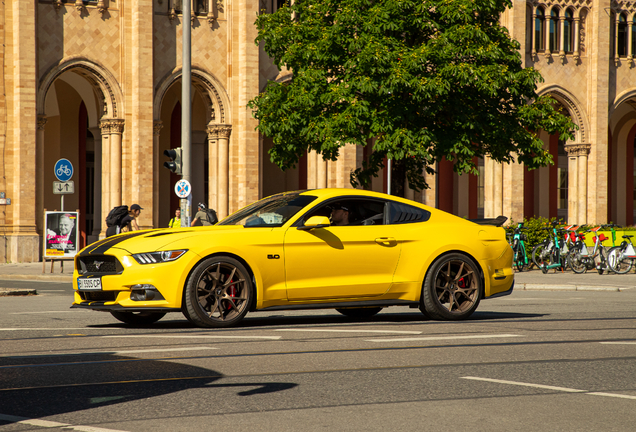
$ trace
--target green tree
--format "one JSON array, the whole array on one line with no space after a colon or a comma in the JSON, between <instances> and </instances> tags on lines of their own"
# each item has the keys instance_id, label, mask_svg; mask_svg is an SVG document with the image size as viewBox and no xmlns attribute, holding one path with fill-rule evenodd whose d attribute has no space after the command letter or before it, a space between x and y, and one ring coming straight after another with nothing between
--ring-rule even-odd
<instances>
[{"instance_id":1,"label":"green tree","mask_svg":"<svg viewBox=\"0 0 636 432\"><path fill-rule=\"evenodd\" d=\"M520 161L531 169L554 162L537 134L541 129L571 139L575 125L562 113L554 100L546 96L538 97L536 88L542 77L534 68L522 68L519 45L499 23L499 17L512 3L506 0L296 0L272 14L262 14L255 20L259 33L257 39L278 67L293 70L293 79L286 83L269 82L265 91L249 103L262 134L273 139L273 147L269 153L272 161L284 170L293 167L307 150L317 151L326 159L335 160L344 144L367 145L369 139L375 138L372 155L351 176L351 184L366 186L384 165L385 157L393 160L398 183L406 178L416 191L427 187L422 172L432 172L436 162L444 157L453 162L456 173L477 172L472 158L487 155L499 162Z\"/></svg>"}]
</instances>

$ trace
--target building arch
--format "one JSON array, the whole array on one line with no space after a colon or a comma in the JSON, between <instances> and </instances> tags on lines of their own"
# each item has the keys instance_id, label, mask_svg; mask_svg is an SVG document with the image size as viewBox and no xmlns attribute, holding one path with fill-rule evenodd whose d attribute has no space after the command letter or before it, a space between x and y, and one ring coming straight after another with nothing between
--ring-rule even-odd
<instances>
[{"instance_id":1,"label":"building arch","mask_svg":"<svg viewBox=\"0 0 636 432\"><path fill-rule=\"evenodd\" d=\"M101 93L101 98L98 98L99 106L102 117L115 119L123 116L123 94L117 81L110 71L95 61L81 56L77 56L63 59L56 65L51 67L40 81L37 97L37 112L38 116L45 116L45 103L47 94L54 81L65 72L72 71L86 79L95 89L99 89Z\"/></svg>"},{"instance_id":2,"label":"building arch","mask_svg":"<svg viewBox=\"0 0 636 432\"><path fill-rule=\"evenodd\" d=\"M585 110L575 96L567 90L557 85L549 85L538 89L537 94L540 95L549 94L566 108L571 118L578 128L575 132L575 136L574 143L586 143L589 139L589 129L587 117Z\"/></svg>"},{"instance_id":3,"label":"building arch","mask_svg":"<svg viewBox=\"0 0 636 432\"><path fill-rule=\"evenodd\" d=\"M197 67L193 66L191 71L192 85L200 91L201 95L206 101L206 116L212 124L231 124L231 112L229 98L220 81L213 75ZM156 119L160 116L161 110L165 95L172 85L181 80L182 74L182 68L174 69L172 74L165 78L156 89L153 111Z\"/></svg>"}]
</instances>

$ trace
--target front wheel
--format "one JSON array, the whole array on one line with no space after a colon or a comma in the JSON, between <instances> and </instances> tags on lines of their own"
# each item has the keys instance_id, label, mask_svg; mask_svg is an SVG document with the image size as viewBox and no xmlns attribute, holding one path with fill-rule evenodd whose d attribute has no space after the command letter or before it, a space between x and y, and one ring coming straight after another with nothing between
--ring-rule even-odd
<instances>
[{"instance_id":1,"label":"front wheel","mask_svg":"<svg viewBox=\"0 0 636 432\"><path fill-rule=\"evenodd\" d=\"M627 273L632 269L634 260L633 258L622 258L623 251L621 247L617 246L610 249L607 255L607 261L608 265L612 271L618 274L623 274Z\"/></svg>"},{"instance_id":2,"label":"front wheel","mask_svg":"<svg viewBox=\"0 0 636 432\"><path fill-rule=\"evenodd\" d=\"M517 270L517 271L522 272L528 268L527 256L523 247L519 246L516 252L515 253L514 263Z\"/></svg>"},{"instance_id":3,"label":"front wheel","mask_svg":"<svg viewBox=\"0 0 636 432\"><path fill-rule=\"evenodd\" d=\"M136 312L114 311L110 311L111 315L118 320L125 323L138 326L141 325L149 325L154 323L161 319L166 314L161 312Z\"/></svg>"},{"instance_id":4,"label":"front wheel","mask_svg":"<svg viewBox=\"0 0 636 432\"><path fill-rule=\"evenodd\" d=\"M373 316L379 313L383 308L381 307L370 307L366 308L337 308L336 311L347 317L359 319L366 318Z\"/></svg>"},{"instance_id":5,"label":"front wheel","mask_svg":"<svg viewBox=\"0 0 636 432\"><path fill-rule=\"evenodd\" d=\"M533 248L532 255L532 259L534 263L539 269L543 269L545 267L549 264L549 253L550 253L547 249L547 245L545 242L537 245Z\"/></svg>"},{"instance_id":6,"label":"front wheel","mask_svg":"<svg viewBox=\"0 0 636 432\"><path fill-rule=\"evenodd\" d=\"M573 272L579 274L585 273L587 270L587 262L588 258L583 256L579 251L574 251L570 253L569 260L569 265Z\"/></svg>"},{"instance_id":7,"label":"front wheel","mask_svg":"<svg viewBox=\"0 0 636 432\"><path fill-rule=\"evenodd\" d=\"M456 253L444 256L432 265L424 281L422 292L422 302L427 315L434 319L441 320L462 320L468 318L478 307L482 293L482 279L476 266L467 256Z\"/></svg>"},{"instance_id":8,"label":"front wheel","mask_svg":"<svg viewBox=\"0 0 636 432\"><path fill-rule=\"evenodd\" d=\"M183 312L187 319L199 327L227 327L237 324L247 313L252 299L253 293L252 283L250 275L244 266L236 259L224 256L215 256L205 260L198 265L188 279L185 290Z\"/></svg>"}]
</instances>

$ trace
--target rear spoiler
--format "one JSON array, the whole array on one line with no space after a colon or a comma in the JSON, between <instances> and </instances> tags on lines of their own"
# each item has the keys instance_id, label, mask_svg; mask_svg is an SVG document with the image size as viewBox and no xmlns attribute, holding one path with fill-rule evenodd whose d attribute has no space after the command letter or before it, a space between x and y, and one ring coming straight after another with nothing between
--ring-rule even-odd
<instances>
[{"instance_id":1,"label":"rear spoiler","mask_svg":"<svg viewBox=\"0 0 636 432\"><path fill-rule=\"evenodd\" d=\"M471 222L481 225L487 225L502 226L506 222L508 218L505 216L501 215L496 218L476 219L470 219Z\"/></svg>"}]
</instances>

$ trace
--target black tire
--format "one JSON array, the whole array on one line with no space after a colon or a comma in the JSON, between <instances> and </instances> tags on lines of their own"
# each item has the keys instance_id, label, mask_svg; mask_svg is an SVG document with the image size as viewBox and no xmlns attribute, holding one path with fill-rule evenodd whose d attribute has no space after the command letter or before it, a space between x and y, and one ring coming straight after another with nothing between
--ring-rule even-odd
<instances>
[{"instance_id":1,"label":"black tire","mask_svg":"<svg viewBox=\"0 0 636 432\"><path fill-rule=\"evenodd\" d=\"M166 313L158 312L140 312L110 311L111 315L120 321L132 325L148 325L152 324L156 322L166 315Z\"/></svg>"},{"instance_id":2,"label":"black tire","mask_svg":"<svg viewBox=\"0 0 636 432\"><path fill-rule=\"evenodd\" d=\"M572 251L569 257L569 265L573 272L578 274L582 274L586 272L587 268L586 257L582 256L579 251Z\"/></svg>"},{"instance_id":3,"label":"black tire","mask_svg":"<svg viewBox=\"0 0 636 432\"><path fill-rule=\"evenodd\" d=\"M251 276L243 265L235 259L227 256L215 256L205 260L196 267L188 279L185 290L183 312L187 319L199 327L230 327L241 321L248 311L253 297L253 288Z\"/></svg>"},{"instance_id":4,"label":"black tire","mask_svg":"<svg viewBox=\"0 0 636 432\"><path fill-rule=\"evenodd\" d=\"M523 249L522 249L520 245L519 247L515 254L514 261L515 267L517 271L522 272L528 268L528 263L526 263L526 256Z\"/></svg>"},{"instance_id":5,"label":"black tire","mask_svg":"<svg viewBox=\"0 0 636 432\"><path fill-rule=\"evenodd\" d=\"M422 295L423 308L428 316L437 320L463 320L468 318L478 307L483 291L483 281L480 273L473 261L463 254L455 253L444 256L435 262L429 270L423 283Z\"/></svg>"},{"instance_id":6,"label":"black tire","mask_svg":"<svg viewBox=\"0 0 636 432\"><path fill-rule=\"evenodd\" d=\"M337 308L336 311L347 317L359 319L364 318L368 318L373 316L379 313L383 308L381 307L369 307L367 308Z\"/></svg>"},{"instance_id":7,"label":"black tire","mask_svg":"<svg viewBox=\"0 0 636 432\"><path fill-rule=\"evenodd\" d=\"M545 250L547 247L547 243L544 242L537 245L533 248L532 255L532 260L539 269L541 269L549 264L549 252Z\"/></svg>"},{"instance_id":8,"label":"black tire","mask_svg":"<svg viewBox=\"0 0 636 432\"><path fill-rule=\"evenodd\" d=\"M621 258L623 250L621 246L617 246L612 248L608 251L607 258L607 263L611 270L618 274L625 274L629 272L632 268L634 263L634 259L630 258Z\"/></svg>"}]
</instances>

